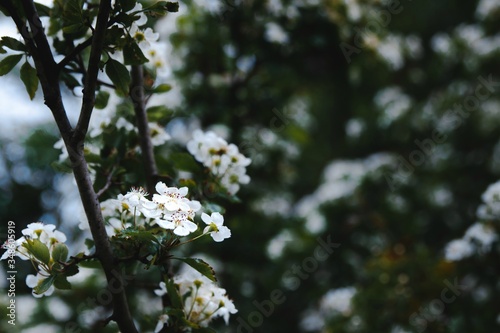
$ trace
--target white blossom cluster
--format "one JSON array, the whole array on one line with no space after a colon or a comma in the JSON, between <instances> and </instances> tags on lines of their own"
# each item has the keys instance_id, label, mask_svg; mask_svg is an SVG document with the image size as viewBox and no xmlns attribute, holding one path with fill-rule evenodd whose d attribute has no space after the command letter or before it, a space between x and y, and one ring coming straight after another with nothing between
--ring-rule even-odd
<instances>
[{"instance_id":1,"label":"white blossom cluster","mask_svg":"<svg viewBox=\"0 0 500 333\"><path fill-rule=\"evenodd\" d=\"M410 97L402 91L400 87L392 86L383 89L377 92L374 98L374 104L383 112L379 118L379 123L382 127L386 127L396 121L408 111L412 105L412 101Z\"/></svg>"},{"instance_id":2,"label":"white blossom cluster","mask_svg":"<svg viewBox=\"0 0 500 333\"><path fill-rule=\"evenodd\" d=\"M146 224L150 226L155 224L165 229L171 230L176 236L186 236L198 230L198 226L194 221L195 215L201 208L200 202L196 200L191 200L186 197L188 191L188 187L169 187L162 182L158 182L155 186L157 193L153 194L152 201L147 198L148 194L141 188L134 188L124 195L120 194L116 199L109 199L101 203L101 211L107 223L106 228L108 236L113 236L118 232L133 225L141 225ZM210 215L202 212L201 219L207 225L204 229L203 234L209 234L218 243L231 236L230 229L223 225L224 219L220 213L215 212ZM82 215L82 222L79 227L84 231L89 228L87 219Z\"/></svg>"},{"instance_id":3,"label":"white blossom cluster","mask_svg":"<svg viewBox=\"0 0 500 333\"><path fill-rule=\"evenodd\" d=\"M485 19L489 17L494 17L494 14L499 14L500 12L500 2L499 2L495 0L480 0L476 9L476 16L481 19Z\"/></svg>"},{"instance_id":4,"label":"white blossom cluster","mask_svg":"<svg viewBox=\"0 0 500 333\"><path fill-rule=\"evenodd\" d=\"M319 308L308 309L303 313L300 324L301 328L305 331L309 331L313 332L317 331L321 331L324 327L327 320L335 316L340 316L349 317L352 313L352 298L356 295L357 291L355 287L346 287L342 288L329 290L319 301Z\"/></svg>"},{"instance_id":5,"label":"white blossom cluster","mask_svg":"<svg viewBox=\"0 0 500 333\"><path fill-rule=\"evenodd\" d=\"M445 250L445 259L451 261L457 261L471 256L477 253L485 253L490 251L493 243L499 238L493 226L481 222L477 222L468 228L462 238L453 240L446 245ZM496 182L488 187L482 196L483 204L478 208L477 215L480 220L494 220L500 218L500 182Z\"/></svg>"},{"instance_id":6,"label":"white blossom cluster","mask_svg":"<svg viewBox=\"0 0 500 333\"><path fill-rule=\"evenodd\" d=\"M344 316L349 316L352 311L352 300L356 293L356 288L352 287L343 287L345 288L334 289L330 290L324 295L320 301L320 311L327 315L340 314Z\"/></svg>"},{"instance_id":7,"label":"white blossom cluster","mask_svg":"<svg viewBox=\"0 0 500 333\"><path fill-rule=\"evenodd\" d=\"M490 185L487 189L482 195L483 204L478 207L477 214L478 218L485 220L495 220L500 219L500 181Z\"/></svg>"},{"instance_id":8,"label":"white blossom cluster","mask_svg":"<svg viewBox=\"0 0 500 333\"><path fill-rule=\"evenodd\" d=\"M394 164L395 160L393 155L386 153L378 153L370 156L363 160L335 160L325 167L323 174L323 183L317 188L315 192L302 198L295 206L295 210L298 216L303 217L306 221L306 229L312 233L320 233L326 226L326 222L319 209L321 205L343 199L352 196L356 190L361 184L366 177L375 177L380 174L380 169L387 166Z\"/></svg>"},{"instance_id":9,"label":"white blossom cluster","mask_svg":"<svg viewBox=\"0 0 500 333\"><path fill-rule=\"evenodd\" d=\"M26 246L29 241L38 240L48 248L51 258L52 258L52 252L56 244L60 244L66 242L67 238L65 234L57 230L55 230L56 226L52 224L44 224L40 222L29 223L22 231L23 236L13 242L7 242L1 247L7 250L2 256L0 260L4 260L11 256L12 253L23 260L31 260L38 271L37 275L29 274L26 278L27 287L34 288L44 279L50 276L48 265L36 257L33 253L29 252ZM54 290L54 286L52 286L44 292L38 295L34 290L32 292L33 296L39 298L45 295L48 296L52 294ZM50 259L52 263L53 259Z\"/></svg>"},{"instance_id":10,"label":"white blossom cluster","mask_svg":"<svg viewBox=\"0 0 500 333\"><path fill-rule=\"evenodd\" d=\"M174 277L174 282L178 288L179 294L183 303L184 314L189 321L206 328L210 322L215 318L222 317L228 325L229 315L238 313L232 301L228 297L225 289L221 288L197 271L193 269L188 269L181 274ZM164 314L160 316L155 332L159 332L168 321L168 315ZM165 295L167 291L165 282L161 282L159 286L161 288L155 290L156 295L161 296Z\"/></svg>"},{"instance_id":11,"label":"white blossom cluster","mask_svg":"<svg viewBox=\"0 0 500 333\"><path fill-rule=\"evenodd\" d=\"M201 163L210 170L212 174L220 180L220 184L231 194L236 194L239 190L241 184L249 184L250 178L246 173L246 168L252 161L240 153L237 146L233 144L228 144L224 139L220 137L212 131L204 132L200 130L194 130L193 137L187 144L188 151L194 156L197 161Z\"/></svg>"},{"instance_id":12,"label":"white blossom cluster","mask_svg":"<svg viewBox=\"0 0 500 333\"><path fill-rule=\"evenodd\" d=\"M478 252L480 253L484 253L490 250L492 245L498 238L498 236L493 227L479 222L477 222L468 228L463 237L464 238L456 239L447 244L445 248L445 258L450 261L457 261L469 257Z\"/></svg>"}]
</instances>

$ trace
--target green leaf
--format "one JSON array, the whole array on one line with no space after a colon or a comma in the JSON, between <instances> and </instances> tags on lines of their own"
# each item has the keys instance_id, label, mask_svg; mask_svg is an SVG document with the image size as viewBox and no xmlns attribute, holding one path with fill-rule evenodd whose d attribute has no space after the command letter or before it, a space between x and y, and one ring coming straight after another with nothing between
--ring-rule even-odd
<instances>
[{"instance_id":1,"label":"green leaf","mask_svg":"<svg viewBox=\"0 0 500 333\"><path fill-rule=\"evenodd\" d=\"M224 214L225 210L225 208L215 203L211 202L205 202L203 203L204 211L208 214L210 214L214 212L219 212L222 214Z\"/></svg>"},{"instance_id":2,"label":"green leaf","mask_svg":"<svg viewBox=\"0 0 500 333\"><path fill-rule=\"evenodd\" d=\"M172 88L172 86L168 84L160 84L151 91L153 93L165 93L171 90Z\"/></svg>"},{"instance_id":3,"label":"green leaf","mask_svg":"<svg viewBox=\"0 0 500 333\"><path fill-rule=\"evenodd\" d=\"M105 71L108 76L115 86L116 91L118 95L124 96L128 96L129 87L131 80L130 74L126 67L121 63L113 59L109 59L106 65Z\"/></svg>"},{"instance_id":4,"label":"green leaf","mask_svg":"<svg viewBox=\"0 0 500 333\"><path fill-rule=\"evenodd\" d=\"M89 250L93 248L95 246L95 242L91 239L87 238L88 239L85 239L84 243L87 247Z\"/></svg>"},{"instance_id":5,"label":"green leaf","mask_svg":"<svg viewBox=\"0 0 500 333\"><path fill-rule=\"evenodd\" d=\"M146 111L151 122L152 121L157 121L166 120L170 118L174 113L175 112L167 107L168 106L162 105L158 105L160 106L156 106L148 107Z\"/></svg>"},{"instance_id":6,"label":"green leaf","mask_svg":"<svg viewBox=\"0 0 500 333\"><path fill-rule=\"evenodd\" d=\"M215 282L217 281L214 270L213 269L208 263L201 259L195 258L185 258L173 257L173 259L176 259L182 261L192 267L212 281Z\"/></svg>"},{"instance_id":7,"label":"green leaf","mask_svg":"<svg viewBox=\"0 0 500 333\"><path fill-rule=\"evenodd\" d=\"M14 38L6 36L3 36L1 40L1 45L13 50L18 51L26 52L27 50L26 46L21 42Z\"/></svg>"},{"instance_id":8,"label":"green leaf","mask_svg":"<svg viewBox=\"0 0 500 333\"><path fill-rule=\"evenodd\" d=\"M201 168L200 164L196 161L192 155L188 153L173 153L170 155L170 159L175 167L180 170L194 172L200 172Z\"/></svg>"},{"instance_id":9,"label":"green leaf","mask_svg":"<svg viewBox=\"0 0 500 333\"><path fill-rule=\"evenodd\" d=\"M98 269L102 269L102 266L99 260L97 259L88 259L90 260L83 261L79 263L79 266L86 268Z\"/></svg>"},{"instance_id":10,"label":"green leaf","mask_svg":"<svg viewBox=\"0 0 500 333\"><path fill-rule=\"evenodd\" d=\"M87 29L86 28L82 23L74 23L76 24L72 24L64 26L62 30L64 32L62 33L69 34L78 33L82 31L83 29Z\"/></svg>"},{"instance_id":11,"label":"green leaf","mask_svg":"<svg viewBox=\"0 0 500 333\"><path fill-rule=\"evenodd\" d=\"M136 0L119 0L119 2L121 6L122 10L126 12L131 10L132 9L133 9L137 2Z\"/></svg>"},{"instance_id":12,"label":"green leaf","mask_svg":"<svg viewBox=\"0 0 500 333\"><path fill-rule=\"evenodd\" d=\"M166 10L169 12L178 12L179 8L179 3L177 2L167 2L166 6Z\"/></svg>"},{"instance_id":13,"label":"green leaf","mask_svg":"<svg viewBox=\"0 0 500 333\"><path fill-rule=\"evenodd\" d=\"M61 78L68 88L72 90L73 89L76 87L81 86L81 83L71 74L65 71L62 71L61 74Z\"/></svg>"},{"instance_id":14,"label":"green leaf","mask_svg":"<svg viewBox=\"0 0 500 333\"><path fill-rule=\"evenodd\" d=\"M217 331L209 327L201 327L192 330L193 333L217 333Z\"/></svg>"},{"instance_id":15,"label":"green leaf","mask_svg":"<svg viewBox=\"0 0 500 333\"><path fill-rule=\"evenodd\" d=\"M169 298L173 307L179 309L183 309L183 304L177 288L173 280L174 279L168 279L166 282L166 287Z\"/></svg>"},{"instance_id":16,"label":"green leaf","mask_svg":"<svg viewBox=\"0 0 500 333\"><path fill-rule=\"evenodd\" d=\"M69 161L59 162L60 161L55 161L50 164L53 169L58 172L67 173L72 173L72 170L71 165Z\"/></svg>"},{"instance_id":17,"label":"green leaf","mask_svg":"<svg viewBox=\"0 0 500 333\"><path fill-rule=\"evenodd\" d=\"M164 313L170 316L180 319L185 317L185 314L183 310L178 308L174 308L169 307L165 308L164 309Z\"/></svg>"},{"instance_id":18,"label":"green leaf","mask_svg":"<svg viewBox=\"0 0 500 333\"><path fill-rule=\"evenodd\" d=\"M120 237L124 236L127 240L129 236L133 238L131 239L140 243L144 243L149 242L158 243L158 241L154 235L149 231L130 229L126 229L121 232Z\"/></svg>"},{"instance_id":19,"label":"green leaf","mask_svg":"<svg viewBox=\"0 0 500 333\"><path fill-rule=\"evenodd\" d=\"M0 62L0 76L2 76L8 74L17 64L21 59L24 55L10 55L5 58L1 61Z\"/></svg>"},{"instance_id":20,"label":"green leaf","mask_svg":"<svg viewBox=\"0 0 500 333\"><path fill-rule=\"evenodd\" d=\"M39 281L37 286L33 288L34 292L37 294L42 294L48 290L52 285L54 282L55 278L56 277L52 275L47 278Z\"/></svg>"},{"instance_id":21,"label":"green leaf","mask_svg":"<svg viewBox=\"0 0 500 333\"><path fill-rule=\"evenodd\" d=\"M69 265L71 266L66 266L64 270L64 276L66 276L67 277L76 275L79 271L79 269L77 265Z\"/></svg>"},{"instance_id":22,"label":"green leaf","mask_svg":"<svg viewBox=\"0 0 500 333\"><path fill-rule=\"evenodd\" d=\"M83 37L83 36L89 28L83 23L87 20L84 16L83 7L83 0L66 0L64 4L62 15L63 23L63 33L68 34L73 34L79 37Z\"/></svg>"},{"instance_id":23,"label":"green leaf","mask_svg":"<svg viewBox=\"0 0 500 333\"><path fill-rule=\"evenodd\" d=\"M145 10L147 11L149 15L154 16L163 16L168 12L177 12L180 5L176 2L159 1L157 2L151 6L146 8Z\"/></svg>"},{"instance_id":24,"label":"green leaf","mask_svg":"<svg viewBox=\"0 0 500 333\"><path fill-rule=\"evenodd\" d=\"M72 288L71 283L68 281L66 276L62 275L58 275L54 280L54 287L63 290L68 290Z\"/></svg>"},{"instance_id":25,"label":"green leaf","mask_svg":"<svg viewBox=\"0 0 500 333\"><path fill-rule=\"evenodd\" d=\"M20 70L20 77L25 86L26 90L27 91L32 101L35 96L36 92L38 88L39 78L38 80L37 71L27 62L25 62L22 66Z\"/></svg>"},{"instance_id":26,"label":"green leaf","mask_svg":"<svg viewBox=\"0 0 500 333\"><path fill-rule=\"evenodd\" d=\"M62 17L65 23L64 26L66 26L78 24L82 24L83 14L83 0L66 0L64 3Z\"/></svg>"},{"instance_id":27,"label":"green leaf","mask_svg":"<svg viewBox=\"0 0 500 333\"><path fill-rule=\"evenodd\" d=\"M24 247L37 259L41 261L42 263L49 264L50 260L50 253L48 247L38 239L32 239L34 240L28 239L25 244L24 242Z\"/></svg>"},{"instance_id":28,"label":"green leaf","mask_svg":"<svg viewBox=\"0 0 500 333\"><path fill-rule=\"evenodd\" d=\"M107 105L110 97L110 93L106 91L102 91L101 89L96 96L95 103L95 108L98 109L104 109Z\"/></svg>"},{"instance_id":29,"label":"green leaf","mask_svg":"<svg viewBox=\"0 0 500 333\"><path fill-rule=\"evenodd\" d=\"M34 3L37 11L40 17L45 16L50 16L50 12L51 8L45 5L41 4L37 2Z\"/></svg>"},{"instance_id":30,"label":"green leaf","mask_svg":"<svg viewBox=\"0 0 500 333\"><path fill-rule=\"evenodd\" d=\"M134 41L131 42L126 44L123 49L124 61L125 65L140 65L145 63L149 61L148 60L144 55L138 44Z\"/></svg>"},{"instance_id":31,"label":"green leaf","mask_svg":"<svg viewBox=\"0 0 500 333\"><path fill-rule=\"evenodd\" d=\"M66 262L66 261L68 257L68 249L66 245L61 243L56 243L58 244L55 244L52 250L52 257L55 262Z\"/></svg>"}]
</instances>

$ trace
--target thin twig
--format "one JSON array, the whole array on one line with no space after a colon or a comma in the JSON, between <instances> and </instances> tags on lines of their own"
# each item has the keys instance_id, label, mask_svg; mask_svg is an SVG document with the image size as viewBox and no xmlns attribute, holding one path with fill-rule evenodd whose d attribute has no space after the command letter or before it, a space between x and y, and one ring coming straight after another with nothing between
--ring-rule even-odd
<instances>
[{"instance_id":1,"label":"thin twig","mask_svg":"<svg viewBox=\"0 0 500 333\"><path fill-rule=\"evenodd\" d=\"M101 58L101 54L104 47L104 42L111 10L111 1L109 0L100 2L96 25L93 35L87 71L87 73L85 77L82 106L79 118L72 138L73 142L82 142L87 132L91 116L95 103L95 93L97 85L97 80L99 69L99 63Z\"/></svg>"},{"instance_id":2,"label":"thin twig","mask_svg":"<svg viewBox=\"0 0 500 333\"><path fill-rule=\"evenodd\" d=\"M67 64L73 60L79 55L80 55L83 50L92 44L92 37L91 37L85 41L84 42L79 44L64 58L57 64L59 70L62 70Z\"/></svg>"},{"instance_id":3,"label":"thin twig","mask_svg":"<svg viewBox=\"0 0 500 333\"><path fill-rule=\"evenodd\" d=\"M130 95L133 102L140 139L140 143L144 168L145 168L147 188L148 193L153 193L158 173L153 149L153 145L151 141L151 135L148 122L145 105L143 69L141 65L134 65L132 68L131 75L132 81L130 91Z\"/></svg>"},{"instance_id":4,"label":"thin twig","mask_svg":"<svg viewBox=\"0 0 500 333\"><path fill-rule=\"evenodd\" d=\"M114 170L114 166L111 171L109 173L106 179L106 183L105 184L96 194L98 198L107 191L107 189L111 186L112 182L112 178Z\"/></svg>"}]
</instances>

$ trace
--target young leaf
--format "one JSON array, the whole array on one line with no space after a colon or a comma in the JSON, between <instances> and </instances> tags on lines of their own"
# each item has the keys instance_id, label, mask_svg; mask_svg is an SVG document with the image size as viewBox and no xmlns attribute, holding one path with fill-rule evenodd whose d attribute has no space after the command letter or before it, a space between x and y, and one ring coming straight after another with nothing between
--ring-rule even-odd
<instances>
[{"instance_id":1,"label":"young leaf","mask_svg":"<svg viewBox=\"0 0 500 333\"><path fill-rule=\"evenodd\" d=\"M45 16L49 16L50 18L50 14L51 8L45 5L41 4L37 2L35 2L35 6L40 17Z\"/></svg>"},{"instance_id":2,"label":"young leaf","mask_svg":"<svg viewBox=\"0 0 500 333\"><path fill-rule=\"evenodd\" d=\"M185 258L173 257L173 259L176 259L182 261L192 267L212 281L215 282L217 281L214 270L213 269L208 263L201 259L195 258Z\"/></svg>"},{"instance_id":3,"label":"young leaf","mask_svg":"<svg viewBox=\"0 0 500 333\"><path fill-rule=\"evenodd\" d=\"M35 94L38 88L39 78L38 80L37 71L27 62L25 62L22 66L20 70L20 77L25 86L26 90L27 91L32 101L35 96Z\"/></svg>"},{"instance_id":4,"label":"young leaf","mask_svg":"<svg viewBox=\"0 0 500 333\"><path fill-rule=\"evenodd\" d=\"M54 280L54 287L63 290L68 290L72 287L66 276L62 275L58 275Z\"/></svg>"},{"instance_id":5,"label":"young leaf","mask_svg":"<svg viewBox=\"0 0 500 333\"><path fill-rule=\"evenodd\" d=\"M148 116L151 121L158 121L165 120L173 116L174 111L168 108L167 106L163 105L157 105L159 106L154 106L147 108L147 112Z\"/></svg>"},{"instance_id":6,"label":"young leaf","mask_svg":"<svg viewBox=\"0 0 500 333\"><path fill-rule=\"evenodd\" d=\"M191 331L194 333L217 333L217 331L209 327L199 327L201 328L196 328Z\"/></svg>"},{"instance_id":7,"label":"young leaf","mask_svg":"<svg viewBox=\"0 0 500 333\"><path fill-rule=\"evenodd\" d=\"M151 91L153 93L164 93L170 91L172 88L172 86L168 84L160 84Z\"/></svg>"},{"instance_id":8,"label":"young leaf","mask_svg":"<svg viewBox=\"0 0 500 333\"><path fill-rule=\"evenodd\" d=\"M105 71L108 76L115 86L116 91L118 95L124 96L128 96L129 87L131 80L130 73L124 65L117 61L113 59L109 59L106 65Z\"/></svg>"},{"instance_id":9,"label":"young leaf","mask_svg":"<svg viewBox=\"0 0 500 333\"><path fill-rule=\"evenodd\" d=\"M66 34L81 33L86 27L81 23L77 23L73 24L70 24L63 27L62 31Z\"/></svg>"},{"instance_id":10,"label":"young leaf","mask_svg":"<svg viewBox=\"0 0 500 333\"><path fill-rule=\"evenodd\" d=\"M76 275L79 271L79 269L77 265L69 265L71 266L66 266L64 269L64 276L66 276L67 277Z\"/></svg>"},{"instance_id":11,"label":"young leaf","mask_svg":"<svg viewBox=\"0 0 500 333\"><path fill-rule=\"evenodd\" d=\"M132 41L132 42L126 44L123 49L124 61L125 65L140 65L145 63L149 61L148 60L144 55L137 43Z\"/></svg>"},{"instance_id":12,"label":"young leaf","mask_svg":"<svg viewBox=\"0 0 500 333\"><path fill-rule=\"evenodd\" d=\"M192 172L198 172L202 169L201 168L200 164L196 161L192 155L188 153L173 153L170 155L170 159L175 167L180 170Z\"/></svg>"},{"instance_id":13,"label":"young leaf","mask_svg":"<svg viewBox=\"0 0 500 333\"><path fill-rule=\"evenodd\" d=\"M166 12L177 12L179 8L179 3L177 2L158 1L152 6L147 8L147 9L150 13L150 15L159 16L165 15Z\"/></svg>"},{"instance_id":14,"label":"young leaf","mask_svg":"<svg viewBox=\"0 0 500 333\"><path fill-rule=\"evenodd\" d=\"M21 42L14 38L6 36L3 36L1 40L1 45L13 50L18 51L26 52L27 50L25 45Z\"/></svg>"},{"instance_id":15,"label":"young leaf","mask_svg":"<svg viewBox=\"0 0 500 333\"><path fill-rule=\"evenodd\" d=\"M52 257L55 262L66 262L66 261L68 257L68 249L66 245L61 243L57 243L59 244L55 244L52 251Z\"/></svg>"},{"instance_id":16,"label":"young leaf","mask_svg":"<svg viewBox=\"0 0 500 333\"><path fill-rule=\"evenodd\" d=\"M42 262L46 264L49 264L50 260L50 253L48 247L38 239L33 239L35 240L27 240L27 242L23 244L29 252L36 258Z\"/></svg>"},{"instance_id":17,"label":"young leaf","mask_svg":"<svg viewBox=\"0 0 500 333\"><path fill-rule=\"evenodd\" d=\"M179 8L179 3L177 2L167 2L166 5L166 10L169 12L178 12Z\"/></svg>"},{"instance_id":18,"label":"young leaf","mask_svg":"<svg viewBox=\"0 0 500 333\"><path fill-rule=\"evenodd\" d=\"M122 10L126 12L129 11L135 7L137 1L135 0L119 0L119 4L121 5Z\"/></svg>"},{"instance_id":19,"label":"young leaf","mask_svg":"<svg viewBox=\"0 0 500 333\"><path fill-rule=\"evenodd\" d=\"M95 108L98 109L104 109L107 105L110 97L110 93L106 91L102 91L101 89L96 96L95 103Z\"/></svg>"},{"instance_id":20,"label":"young leaf","mask_svg":"<svg viewBox=\"0 0 500 333\"><path fill-rule=\"evenodd\" d=\"M67 162L64 162L55 161L50 164L53 169L58 172L65 173L72 173L72 170L70 162L66 161Z\"/></svg>"},{"instance_id":21,"label":"young leaf","mask_svg":"<svg viewBox=\"0 0 500 333\"><path fill-rule=\"evenodd\" d=\"M98 269L102 269L102 266L99 260L97 259L88 259L90 260L83 261L79 263L79 266L86 268Z\"/></svg>"},{"instance_id":22,"label":"young leaf","mask_svg":"<svg viewBox=\"0 0 500 333\"><path fill-rule=\"evenodd\" d=\"M90 251L95 245L95 244L93 240L88 238L86 239L85 239L84 243Z\"/></svg>"},{"instance_id":23,"label":"young leaf","mask_svg":"<svg viewBox=\"0 0 500 333\"><path fill-rule=\"evenodd\" d=\"M52 285L54 283L55 277L56 276L51 275L49 277L39 281L37 286L33 288L34 292L37 294L42 294L48 290Z\"/></svg>"},{"instance_id":24,"label":"young leaf","mask_svg":"<svg viewBox=\"0 0 500 333\"><path fill-rule=\"evenodd\" d=\"M183 308L183 306L181 298L173 280L174 279L169 279L166 281L166 285L167 293L174 308L181 309Z\"/></svg>"},{"instance_id":25,"label":"young leaf","mask_svg":"<svg viewBox=\"0 0 500 333\"><path fill-rule=\"evenodd\" d=\"M10 55L5 58L1 61L0 62L0 76L2 76L8 74L17 64L22 58L23 55Z\"/></svg>"}]
</instances>

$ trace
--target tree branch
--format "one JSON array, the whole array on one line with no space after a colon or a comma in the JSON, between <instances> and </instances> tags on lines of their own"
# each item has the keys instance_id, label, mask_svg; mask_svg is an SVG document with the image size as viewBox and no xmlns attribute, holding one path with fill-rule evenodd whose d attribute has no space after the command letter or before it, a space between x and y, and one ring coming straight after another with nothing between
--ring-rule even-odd
<instances>
[{"instance_id":1,"label":"tree branch","mask_svg":"<svg viewBox=\"0 0 500 333\"><path fill-rule=\"evenodd\" d=\"M105 228L99 202L90 177L88 166L83 153L83 143L94 102L98 67L106 27L106 23L110 8L110 0L100 2L100 7L104 11L99 13L97 26L101 29L95 31L100 33L93 39L89 69L89 74L86 79L82 112L78 125L78 135L72 135L73 131L68 119L62 100L59 82L59 73L45 33L34 4L32 0L22 0L22 5L26 15L29 26L29 31L10 0L2 3L9 12L25 41L30 53L33 57L45 98L45 103L52 112L68 151L77 185L95 244L96 252L96 257L100 260L108 282L108 288L113 296L113 316L122 332L138 333L130 313L124 289L125 283L118 264L115 260Z\"/></svg>"},{"instance_id":2,"label":"tree branch","mask_svg":"<svg viewBox=\"0 0 500 333\"><path fill-rule=\"evenodd\" d=\"M59 70L61 70L78 55L87 47L91 45L92 43L92 37L82 43L78 44L70 53L57 64Z\"/></svg>"},{"instance_id":3,"label":"tree branch","mask_svg":"<svg viewBox=\"0 0 500 333\"><path fill-rule=\"evenodd\" d=\"M11 15L28 48L30 54L33 58L44 96L45 103L52 112L60 132L64 140L68 139L72 132L72 128L63 106L58 79L58 74L53 56L33 1L29 0L22 0L22 5L27 18L26 24L17 12L11 1L6 1L4 4Z\"/></svg>"},{"instance_id":4,"label":"tree branch","mask_svg":"<svg viewBox=\"0 0 500 333\"><path fill-rule=\"evenodd\" d=\"M106 0L104 1L100 1L96 26L93 34L89 59L87 74L85 77L82 106L79 119L72 139L75 142L79 142L83 140L87 132L91 116L95 103L95 92L97 85L97 80L101 55L104 45L105 34L106 34L111 7L111 0Z\"/></svg>"},{"instance_id":5,"label":"tree branch","mask_svg":"<svg viewBox=\"0 0 500 333\"><path fill-rule=\"evenodd\" d=\"M155 187L158 172L155 159L148 122L145 105L143 69L141 65L132 65L131 77L132 79L130 91L130 95L133 102L139 134L144 167L146 175L147 191L151 194Z\"/></svg>"}]
</instances>

